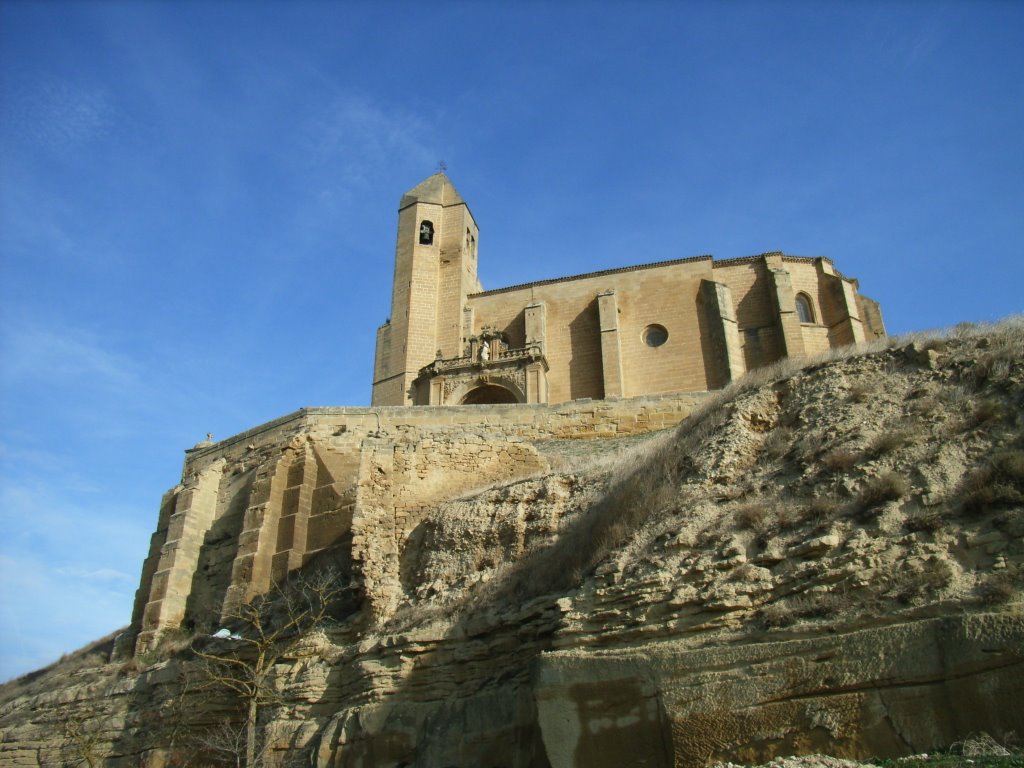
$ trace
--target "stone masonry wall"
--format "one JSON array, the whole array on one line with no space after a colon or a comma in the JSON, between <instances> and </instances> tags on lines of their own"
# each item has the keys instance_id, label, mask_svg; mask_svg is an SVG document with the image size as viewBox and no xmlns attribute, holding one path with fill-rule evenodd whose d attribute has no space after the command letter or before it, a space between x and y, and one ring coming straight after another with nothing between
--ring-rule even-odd
<instances>
[{"instance_id":1,"label":"stone masonry wall","mask_svg":"<svg viewBox=\"0 0 1024 768\"><path fill-rule=\"evenodd\" d=\"M136 598L132 625L138 652L149 648L169 629L208 631L216 628L232 611L323 552L356 581L370 611L385 610L401 597L398 564L404 542L425 515L444 501L498 482L547 472L548 464L536 445L550 439L597 439L665 429L684 419L707 394L693 393L612 400L587 400L558 404L431 407L307 408L212 445L187 450L181 483L165 495Z\"/></svg>"}]
</instances>

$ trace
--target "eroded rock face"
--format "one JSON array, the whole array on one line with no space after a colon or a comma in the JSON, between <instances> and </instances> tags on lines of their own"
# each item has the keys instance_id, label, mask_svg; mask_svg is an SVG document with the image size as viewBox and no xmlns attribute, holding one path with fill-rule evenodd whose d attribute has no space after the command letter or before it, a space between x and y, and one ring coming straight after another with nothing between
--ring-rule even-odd
<instances>
[{"instance_id":1,"label":"eroded rock face","mask_svg":"<svg viewBox=\"0 0 1024 768\"><path fill-rule=\"evenodd\" d=\"M422 426L402 431L404 443L371 436L358 466L368 484L354 487L347 558L357 600L348 614L298 642L272 670L279 701L265 709L269 765L550 767L703 766L717 761L762 762L778 755L823 752L850 758L931 752L982 730L998 738L1024 730L1024 622L1020 610L1024 589L1024 331L1013 324L937 342L877 351L802 368L731 392L669 436L589 442L492 439L480 428L454 447L438 445L440 433ZM6 686L0 706L0 763L45 766L77 748L68 726L88 724L91 742L109 766L211 764L190 738L224 716L180 681L193 662L187 651L51 672ZM297 436L288 466L314 466L291 474L292 487L321 488L343 435ZM233 471L231 461L211 468L222 486L252 495L260 480ZM515 454L521 476L503 480L490 470ZM206 589L193 603L217 605L216 590ZM190 504L203 509L202 492L192 492Z\"/></svg>"},{"instance_id":2,"label":"eroded rock face","mask_svg":"<svg viewBox=\"0 0 1024 768\"><path fill-rule=\"evenodd\" d=\"M783 753L820 752L842 756L890 755L941 744L950 732L1013 731L1020 723L1016 703L1024 686L1024 625L1017 616L979 615L916 621L805 639L690 650L672 641L601 654L564 651L544 654L539 661L535 689L541 725L550 754L562 755L552 766L611 766L629 764L698 766L726 758L758 763ZM668 742L667 758L650 756L644 763L630 762L633 744Z\"/></svg>"}]
</instances>

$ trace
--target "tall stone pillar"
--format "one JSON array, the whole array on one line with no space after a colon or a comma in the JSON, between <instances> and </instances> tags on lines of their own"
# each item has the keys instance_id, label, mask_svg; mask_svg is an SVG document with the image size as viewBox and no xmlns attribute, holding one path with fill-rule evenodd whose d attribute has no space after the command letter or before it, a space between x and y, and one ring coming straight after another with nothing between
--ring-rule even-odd
<instances>
[{"instance_id":1,"label":"tall stone pillar","mask_svg":"<svg viewBox=\"0 0 1024 768\"><path fill-rule=\"evenodd\" d=\"M746 370L732 296L730 288L725 284L709 280L701 280L700 294L710 331L709 335L719 361L723 385L742 377Z\"/></svg>"},{"instance_id":2,"label":"tall stone pillar","mask_svg":"<svg viewBox=\"0 0 1024 768\"><path fill-rule=\"evenodd\" d=\"M860 314L855 287L848 281L836 275L827 275L825 278L829 283L842 317L837 325L833 327L836 342L843 344L856 344L864 342L867 336Z\"/></svg>"},{"instance_id":3,"label":"tall stone pillar","mask_svg":"<svg viewBox=\"0 0 1024 768\"><path fill-rule=\"evenodd\" d=\"M287 474L287 485L282 494L280 515L277 527L277 541L272 563L272 579L280 584L291 570L301 567L306 550L308 520L312 504L312 496L316 486L317 464L313 449L308 442L300 449L296 450L296 457Z\"/></svg>"},{"instance_id":4,"label":"tall stone pillar","mask_svg":"<svg viewBox=\"0 0 1024 768\"><path fill-rule=\"evenodd\" d=\"M186 603L192 587L204 538L212 525L216 515L219 491L225 459L218 459L188 480L174 496L174 510L169 516L165 542L162 547L160 558L150 583L149 597L142 613L141 628L135 651L140 653L153 646L162 630L179 628L185 615Z\"/></svg>"},{"instance_id":5,"label":"tall stone pillar","mask_svg":"<svg viewBox=\"0 0 1024 768\"><path fill-rule=\"evenodd\" d=\"M774 267L769 261L769 270L777 314L777 319L785 355L791 357L799 357L805 354L802 331L796 309L795 294L789 273L781 267L781 258L779 267Z\"/></svg>"},{"instance_id":6,"label":"tall stone pillar","mask_svg":"<svg viewBox=\"0 0 1024 768\"><path fill-rule=\"evenodd\" d=\"M621 397L625 394L624 389L619 331L617 302L614 290L610 290L598 295L598 303L602 358L604 397Z\"/></svg>"},{"instance_id":7,"label":"tall stone pillar","mask_svg":"<svg viewBox=\"0 0 1024 768\"><path fill-rule=\"evenodd\" d=\"M236 554L232 567L231 582L223 602L223 614L227 615L257 595L268 591L271 581L273 560L278 540L278 526L284 493L294 453L294 448L288 448L275 460L259 470L250 493L249 502L244 514L242 530L239 536Z\"/></svg>"},{"instance_id":8,"label":"tall stone pillar","mask_svg":"<svg viewBox=\"0 0 1024 768\"><path fill-rule=\"evenodd\" d=\"M543 360L536 360L527 365L525 369L527 403L548 403L547 380L547 363Z\"/></svg>"},{"instance_id":9,"label":"tall stone pillar","mask_svg":"<svg viewBox=\"0 0 1024 768\"><path fill-rule=\"evenodd\" d=\"M525 329L525 341L527 346L538 345L542 353L545 353L546 331L546 305L542 302L534 302L526 306L524 311Z\"/></svg>"}]
</instances>

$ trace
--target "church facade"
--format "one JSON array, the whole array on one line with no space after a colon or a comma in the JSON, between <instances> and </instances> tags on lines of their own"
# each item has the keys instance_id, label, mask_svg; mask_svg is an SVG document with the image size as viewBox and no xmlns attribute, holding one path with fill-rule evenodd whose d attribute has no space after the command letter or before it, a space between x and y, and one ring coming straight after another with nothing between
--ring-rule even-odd
<instances>
[{"instance_id":1,"label":"church facade","mask_svg":"<svg viewBox=\"0 0 1024 768\"><path fill-rule=\"evenodd\" d=\"M513 403L558 403L585 398L602 399L675 392L699 392L721 388L744 373L787 356L803 356L885 335L879 305L859 293L857 281L838 272L828 258L788 256L778 252L723 260L698 256L541 281L484 291L477 276L478 228L469 208L446 175L438 172L405 194L400 201L391 316L377 332L372 405L443 405Z\"/></svg>"}]
</instances>

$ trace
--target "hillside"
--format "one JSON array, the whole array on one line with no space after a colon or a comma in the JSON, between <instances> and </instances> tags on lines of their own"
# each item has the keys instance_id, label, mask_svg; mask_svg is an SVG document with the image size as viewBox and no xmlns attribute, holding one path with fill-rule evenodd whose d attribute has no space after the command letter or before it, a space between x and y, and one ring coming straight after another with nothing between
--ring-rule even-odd
<instances>
[{"instance_id":1,"label":"hillside","mask_svg":"<svg viewBox=\"0 0 1024 768\"><path fill-rule=\"evenodd\" d=\"M534 474L440 495L403 541L366 543L383 553L360 568L342 567L330 610L313 630L295 638L267 672L273 693L261 707L262 752L255 757L269 765L364 766L702 766L716 761L763 762L777 755L825 753L847 758L892 757L945 748L983 730L1000 742L1024 730L1024 415L1024 319L1014 318L994 326L962 326L948 334L891 340L757 371L708 400L676 429L604 440L548 440L520 448ZM213 765L224 740L211 736L238 708L208 685L193 649L227 659L234 653L226 641L166 632L159 646L139 656L107 662L100 647L0 688L0 762L4 765ZM252 625L240 620L231 629L243 635Z\"/></svg>"}]
</instances>

